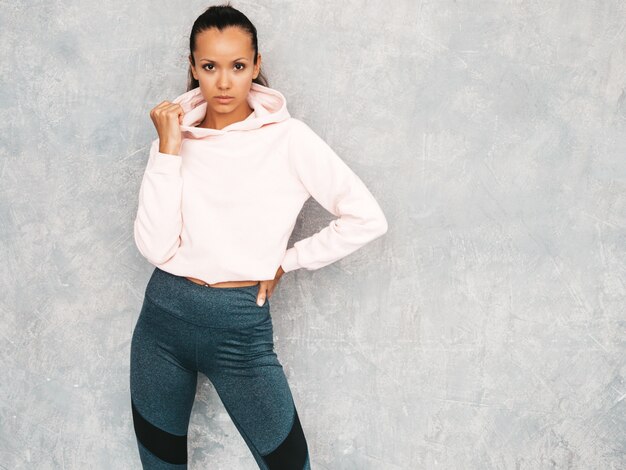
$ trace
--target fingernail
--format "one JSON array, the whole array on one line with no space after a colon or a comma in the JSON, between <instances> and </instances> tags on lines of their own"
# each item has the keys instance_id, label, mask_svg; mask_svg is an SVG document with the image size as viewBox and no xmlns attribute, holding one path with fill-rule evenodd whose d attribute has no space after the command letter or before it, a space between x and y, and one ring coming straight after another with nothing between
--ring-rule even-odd
<instances>
[{"instance_id":1,"label":"fingernail","mask_svg":"<svg viewBox=\"0 0 626 470\"><path fill-rule=\"evenodd\" d=\"M264 302L264 299L262 298L257 301L258 306L263 306Z\"/></svg>"}]
</instances>

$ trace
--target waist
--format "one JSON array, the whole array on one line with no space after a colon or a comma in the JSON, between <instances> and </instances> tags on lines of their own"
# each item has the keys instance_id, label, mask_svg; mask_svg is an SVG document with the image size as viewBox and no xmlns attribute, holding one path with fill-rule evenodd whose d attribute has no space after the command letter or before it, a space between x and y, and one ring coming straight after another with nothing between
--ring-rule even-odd
<instances>
[{"instance_id":1,"label":"waist","mask_svg":"<svg viewBox=\"0 0 626 470\"><path fill-rule=\"evenodd\" d=\"M255 281L251 280L247 281L227 281L211 284L209 284L199 279L185 276L186 279L197 284L208 287L221 288L238 287L253 286L259 284L259 280Z\"/></svg>"},{"instance_id":2,"label":"waist","mask_svg":"<svg viewBox=\"0 0 626 470\"><path fill-rule=\"evenodd\" d=\"M187 322L200 326L241 331L241 328L254 327L267 324L270 317L269 312L270 304L267 300L261 308L256 304L258 286L223 288L207 288L192 282L183 275L175 275L155 267L150 279L146 287L144 303L151 304L161 310ZM254 335L259 332L255 328Z\"/></svg>"}]
</instances>

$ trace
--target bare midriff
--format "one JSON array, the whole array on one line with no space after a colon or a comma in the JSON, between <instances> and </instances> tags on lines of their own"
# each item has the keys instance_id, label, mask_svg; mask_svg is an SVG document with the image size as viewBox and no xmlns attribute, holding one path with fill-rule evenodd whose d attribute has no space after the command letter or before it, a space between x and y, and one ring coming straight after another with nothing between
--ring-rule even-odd
<instances>
[{"instance_id":1,"label":"bare midriff","mask_svg":"<svg viewBox=\"0 0 626 470\"><path fill-rule=\"evenodd\" d=\"M251 281L228 281L211 284L209 284L199 279L190 277L185 278L199 285L219 288L253 286L259 283L258 279L257 281L249 280Z\"/></svg>"}]
</instances>

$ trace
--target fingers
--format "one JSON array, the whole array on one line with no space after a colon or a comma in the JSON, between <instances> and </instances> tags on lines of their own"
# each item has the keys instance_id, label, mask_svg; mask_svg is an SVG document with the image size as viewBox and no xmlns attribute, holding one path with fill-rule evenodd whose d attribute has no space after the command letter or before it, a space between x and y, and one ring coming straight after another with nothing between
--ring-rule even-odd
<instances>
[{"instance_id":1,"label":"fingers","mask_svg":"<svg viewBox=\"0 0 626 470\"><path fill-rule=\"evenodd\" d=\"M267 284L264 280L259 283L259 288L257 298L257 304L258 306L262 306L264 305L267 294Z\"/></svg>"},{"instance_id":2,"label":"fingers","mask_svg":"<svg viewBox=\"0 0 626 470\"><path fill-rule=\"evenodd\" d=\"M185 113L182 107L179 103L175 103L167 101L163 101L157 105L150 111L150 115L154 122L160 119L165 119L167 115L176 116L180 122L182 122L182 118Z\"/></svg>"},{"instance_id":3,"label":"fingers","mask_svg":"<svg viewBox=\"0 0 626 470\"><path fill-rule=\"evenodd\" d=\"M275 287L275 281L260 281L258 293L257 298L257 303L260 307L264 305L266 299L270 299L272 294Z\"/></svg>"}]
</instances>

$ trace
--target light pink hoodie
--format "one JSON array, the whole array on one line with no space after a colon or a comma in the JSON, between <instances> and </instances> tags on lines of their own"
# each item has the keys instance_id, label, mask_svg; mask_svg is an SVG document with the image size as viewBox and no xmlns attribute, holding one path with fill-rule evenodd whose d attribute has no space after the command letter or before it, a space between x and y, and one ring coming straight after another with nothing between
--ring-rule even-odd
<instances>
[{"instance_id":1,"label":"light pink hoodie","mask_svg":"<svg viewBox=\"0 0 626 470\"><path fill-rule=\"evenodd\" d=\"M141 254L152 264L172 274L197 278L210 284L227 281L273 279L280 264L286 273L299 268L315 270L343 258L386 232L388 225L381 208L363 182L329 146L304 122L290 116L284 95L274 89L253 83L247 99L254 111L246 119L231 124L220 130L196 127L205 117L207 105L198 87L172 100L181 104L185 113L181 127L183 139L179 155L160 153L158 138L152 142L139 193L138 209L134 225L134 240ZM311 196L328 211L338 217L317 233L296 242L287 250L287 244L303 204Z\"/></svg>"}]
</instances>

